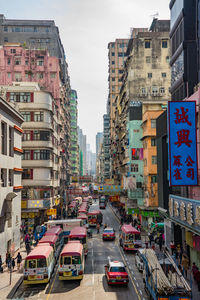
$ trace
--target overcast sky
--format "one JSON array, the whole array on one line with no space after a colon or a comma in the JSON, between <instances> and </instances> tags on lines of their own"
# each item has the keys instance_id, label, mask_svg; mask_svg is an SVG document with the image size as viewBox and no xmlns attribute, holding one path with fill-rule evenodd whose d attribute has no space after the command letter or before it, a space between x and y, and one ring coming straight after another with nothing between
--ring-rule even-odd
<instances>
[{"instance_id":1,"label":"overcast sky","mask_svg":"<svg viewBox=\"0 0 200 300\"><path fill-rule=\"evenodd\" d=\"M169 0L68 0L0 0L0 13L4 14L6 18L31 19L49 19L54 20L60 31L61 39L65 49L66 59L69 66L69 73L72 88L77 90L78 96L78 124L87 136L87 142L95 152L95 137L97 132L103 130L103 116L106 112L106 105L108 93L108 53L107 46L109 42L113 41L117 38L129 38L130 34L130 28L135 27L150 27L152 20L154 14L159 13L158 19L169 19Z\"/></svg>"}]
</instances>

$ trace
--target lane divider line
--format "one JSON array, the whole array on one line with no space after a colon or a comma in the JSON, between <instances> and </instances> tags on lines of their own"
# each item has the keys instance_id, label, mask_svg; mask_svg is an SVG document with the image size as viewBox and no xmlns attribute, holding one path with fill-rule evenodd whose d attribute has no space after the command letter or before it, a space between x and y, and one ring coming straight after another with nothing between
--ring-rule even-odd
<instances>
[{"instance_id":1,"label":"lane divider line","mask_svg":"<svg viewBox=\"0 0 200 300\"><path fill-rule=\"evenodd\" d=\"M127 268L127 271L129 275L131 281L133 285L135 291L139 300L141 300L141 298L136 287L135 283L134 282L131 274L129 268ZM126 265L124 257L120 248L118 244L119 251L124 262Z\"/></svg>"},{"instance_id":2,"label":"lane divider line","mask_svg":"<svg viewBox=\"0 0 200 300\"><path fill-rule=\"evenodd\" d=\"M58 273L58 266L57 268L54 279L53 280L53 281L48 294L46 300L48 300L50 296L52 290L55 283L56 278Z\"/></svg>"}]
</instances>

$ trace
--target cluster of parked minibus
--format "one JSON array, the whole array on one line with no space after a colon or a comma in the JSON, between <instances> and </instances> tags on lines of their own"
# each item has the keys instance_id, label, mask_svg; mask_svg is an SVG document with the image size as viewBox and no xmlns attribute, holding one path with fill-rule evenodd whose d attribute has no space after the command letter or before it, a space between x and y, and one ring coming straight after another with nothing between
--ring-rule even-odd
<instances>
[{"instance_id":1,"label":"cluster of parked minibus","mask_svg":"<svg viewBox=\"0 0 200 300\"><path fill-rule=\"evenodd\" d=\"M71 203L68 208L68 217L73 212L73 208L76 207L76 218L57 220L50 220L45 223L46 231L39 241L37 245L29 254L25 259L24 274L24 284L32 284L47 283L51 278L55 265L58 260L58 269L59 279L62 280L82 279L84 274L85 258L88 253L87 238L87 230L88 226L97 226L97 224L101 225L103 218L101 210L89 211L89 206L91 203L91 198L87 197L76 197ZM140 236L140 232L138 231L130 225L122 225L119 238L120 244L124 250L135 250L141 246ZM103 240L109 240L110 232L106 231L103 237Z\"/></svg>"}]
</instances>

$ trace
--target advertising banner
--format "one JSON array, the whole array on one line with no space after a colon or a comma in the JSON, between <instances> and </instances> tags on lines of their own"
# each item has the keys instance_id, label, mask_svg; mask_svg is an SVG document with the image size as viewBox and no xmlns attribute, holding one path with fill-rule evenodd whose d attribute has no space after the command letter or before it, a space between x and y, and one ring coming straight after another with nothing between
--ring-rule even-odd
<instances>
[{"instance_id":1,"label":"advertising banner","mask_svg":"<svg viewBox=\"0 0 200 300\"><path fill-rule=\"evenodd\" d=\"M196 101L180 101L178 102L168 102L168 116L169 138L169 150L170 186L179 186L196 185L198 184L197 165L197 150L196 127Z\"/></svg>"}]
</instances>

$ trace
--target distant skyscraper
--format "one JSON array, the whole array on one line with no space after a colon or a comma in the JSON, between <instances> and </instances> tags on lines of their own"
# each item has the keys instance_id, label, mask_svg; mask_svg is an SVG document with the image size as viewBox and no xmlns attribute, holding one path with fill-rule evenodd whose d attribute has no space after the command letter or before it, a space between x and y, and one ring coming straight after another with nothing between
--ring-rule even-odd
<instances>
[{"instance_id":1,"label":"distant skyscraper","mask_svg":"<svg viewBox=\"0 0 200 300\"><path fill-rule=\"evenodd\" d=\"M98 132L96 135L96 155L97 157L100 150L100 146L103 141L103 132Z\"/></svg>"}]
</instances>

